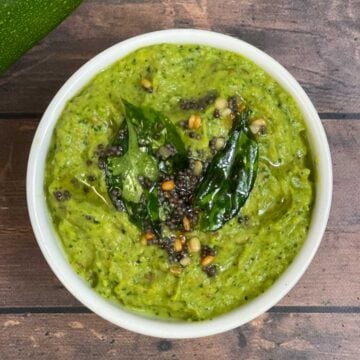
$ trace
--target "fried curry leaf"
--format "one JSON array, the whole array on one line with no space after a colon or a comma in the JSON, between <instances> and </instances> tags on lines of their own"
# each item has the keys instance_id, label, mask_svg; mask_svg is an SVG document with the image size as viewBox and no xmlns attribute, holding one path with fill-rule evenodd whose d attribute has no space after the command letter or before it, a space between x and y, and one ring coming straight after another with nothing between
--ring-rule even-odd
<instances>
[{"instance_id":1,"label":"fried curry leaf","mask_svg":"<svg viewBox=\"0 0 360 360\"><path fill-rule=\"evenodd\" d=\"M173 154L167 158L160 161L160 167L162 171L170 172L180 170L184 168L188 165L188 161L187 152L184 144L173 123L165 116L161 113L149 107L138 107L124 100L126 117L128 120L135 128L141 144L142 145L146 146L149 152L157 156L160 149L165 146L169 146L173 149Z\"/></svg>"},{"instance_id":2,"label":"fried curry leaf","mask_svg":"<svg viewBox=\"0 0 360 360\"><path fill-rule=\"evenodd\" d=\"M117 208L126 210L131 221L138 227L143 230L150 228L159 234L160 228L160 206L157 194L157 183L160 173L169 174L182 169L188 166L188 160L185 147L173 123L161 113L148 107L138 107L124 100L124 120L120 127L118 136L114 139L112 146L122 150L120 155L111 155L106 158L106 180L110 197Z\"/></svg>"},{"instance_id":3,"label":"fried curry leaf","mask_svg":"<svg viewBox=\"0 0 360 360\"><path fill-rule=\"evenodd\" d=\"M257 173L258 163L258 144L252 136L247 124L248 123L249 111L244 111L236 116L233 127L230 132L225 147L216 154L210 163L205 174L196 191L194 202L195 206L201 209L200 228L205 231L214 231L220 228L237 214L247 199L253 187Z\"/></svg>"}]
</instances>

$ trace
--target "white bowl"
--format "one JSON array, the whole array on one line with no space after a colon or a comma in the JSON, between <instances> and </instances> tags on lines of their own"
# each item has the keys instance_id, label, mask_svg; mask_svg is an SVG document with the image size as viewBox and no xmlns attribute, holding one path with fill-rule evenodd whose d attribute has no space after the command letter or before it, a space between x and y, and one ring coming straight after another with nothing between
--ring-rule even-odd
<instances>
[{"instance_id":1,"label":"white bowl","mask_svg":"<svg viewBox=\"0 0 360 360\"><path fill-rule=\"evenodd\" d=\"M331 204L332 190L332 169L330 153L326 135L316 110L305 92L289 72L271 57L246 42L224 35L207 31L188 29L174 29L145 34L127 40L115 45L96 56L76 71L62 87L50 103L42 118L35 135L31 148L27 172L27 201L32 226L39 245L50 267L65 287L82 303L98 315L111 322L124 328L146 335L167 338L195 338L219 333L232 329L250 321L265 312L283 298L297 282L308 267L318 248L326 227ZM267 291L250 302L230 312L210 320L198 322L185 322L156 319L133 313L114 304L101 297L84 282L73 270L67 260L50 218L44 193L44 168L46 157L54 127L67 101L77 94L82 87L91 80L93 76L119 59L139 48L160 43L201 44L232 51L244 55L266 71L296 100L306 122L311 148L315 157L318 177L316 185L316 195L310 228L305 243L291 265Z\"/></svg>"}]
</instances>

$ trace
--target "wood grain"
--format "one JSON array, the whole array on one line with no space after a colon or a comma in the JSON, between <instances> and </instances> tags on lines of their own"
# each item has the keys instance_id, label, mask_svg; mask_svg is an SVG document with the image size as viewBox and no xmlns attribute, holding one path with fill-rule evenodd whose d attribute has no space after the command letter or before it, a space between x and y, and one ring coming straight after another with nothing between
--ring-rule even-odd
<instances>
[{"instance_id":1,"label":"wood grain","mask_svg":"<svg viewBox=\"0 0 360 360\"><path fill-rule=\"evenodd\" d=\"M114 326L92 314L71 315L67 314L52 315L30 314L26 315L0 315L0 351L3 360L34 359L38 360L45 359L59 360L66 359L88 360L93 359L171 359L175 360L204 359L210 360L215 359L299 360L308 359L325 360L348 359L360 359L359 339L360 335L360 314L266 314L239 328L216 336L190 340L170 340L153 338L135 334Z\"/></svg>"},{"instance_id":2,"label":"wood grain","mask_svg":"<svg viewBox=\"0 0 360 360\"><path fill-rule=\"evenodd\" d=\"M5 74L0 77L0 113L41 113L59 88L72 73L94 55L117 42L145 32L176 27L187 28L192 27L212 30L232 35L249 42L267 52L290 70L305 88L320 112L360 113L360 69L360 2L356 0L337 0L299 1L281 0L259 1L245 0L240 2L236 0L219 1L215 0L151 0L145 1L131 0L98 0L84 2L71 17L36 46Z\"/></svg>"},{"instance_id":3,"label":"wood grain","mask_svg":"<svg viewBox=\"0 0 360 360\"><path fill-rule=\"evenodd\" d=\"M324 122L331 146L334 168L334 193L332 210L328 227L320 248L308 271L299 283L280 304L284 306L310 305L315 306L360 306L360 265L358 257L360 250L360 182L360 162L358 154L360 133L360 119L343 121L330 120ZM25 186L26 164L31 141L38 121L26 120L0 120L0 142L1 146L0 161L0 307L32 307L79 306L78 302L62 287L45 262L33 236L28 219L25 195Z\"/></svg>"}]
</instances>

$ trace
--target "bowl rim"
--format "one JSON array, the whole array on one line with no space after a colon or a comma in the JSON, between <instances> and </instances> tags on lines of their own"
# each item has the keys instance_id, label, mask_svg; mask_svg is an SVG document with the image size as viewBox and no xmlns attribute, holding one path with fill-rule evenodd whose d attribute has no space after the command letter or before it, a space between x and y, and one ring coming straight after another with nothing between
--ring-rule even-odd
<instances>
[{"instance_id":1,"label":"bowl rim","mask_svg":"<svg viewBox=\"0 0 360 360\"><path fill-rule=\"evenodd\" d=\"M296 284L310 264L319 246L327 224L331 205L332 193L332 166L329 146L324 129L316 110L303 89L291 74L275 60L264 52L242 40L226 35L210 31L190 29L171 29L152 32L130 38L114 45L95 56L78 69L65 83L51 101L41 119L33 140L28 161L26 187L28 210L31 223L37 242L48 264L59 280L74 297L99 316L123 328L145 335L163 338L194 338L217 334L240 326L252 320L265 312L282 299ZM114 304L99 295L86 284L72 269L66 257L51 221L46 202L43 186L45 160L55 124L67 101L80 91L94 76L110 65L138 48L161 43L190 44L206 45L237 53L251 60L263 69L272 77L295 99L306 123L311 150L315 156L317 176L315 200L310 227L303 245L291 264L269 289L251 301L229 312L209 320L194 322L176 321L149 317L129 311Z\"/></svg>"}]
</instances>

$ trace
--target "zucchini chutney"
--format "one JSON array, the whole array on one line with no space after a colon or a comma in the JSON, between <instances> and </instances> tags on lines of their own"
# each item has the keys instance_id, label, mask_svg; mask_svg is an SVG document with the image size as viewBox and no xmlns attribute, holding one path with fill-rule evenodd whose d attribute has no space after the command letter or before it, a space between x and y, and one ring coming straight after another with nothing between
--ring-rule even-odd
<instances>
[{"instance_id":1,"label":"zucchini chutney","mask_svg":"<svg viewBox=\"0 0 360 360\"><path fill-rule=\"evenodd\" d=\"M269 288L290 264L303 244L309 227L314 196L314 170L304 122L295 102L264 70L238 54L205 46L162 44L143 48L131 53L97 75L66 105L56 125L47 157L44 187L50 214L69 261L77 273L102 296L131 310L145 314L184 320L205 320L232 310L259 295Z\"/></svg>"}]
</instances>

